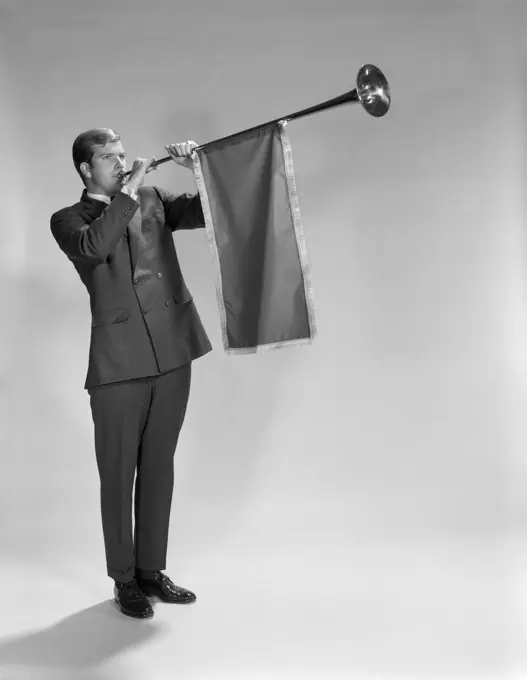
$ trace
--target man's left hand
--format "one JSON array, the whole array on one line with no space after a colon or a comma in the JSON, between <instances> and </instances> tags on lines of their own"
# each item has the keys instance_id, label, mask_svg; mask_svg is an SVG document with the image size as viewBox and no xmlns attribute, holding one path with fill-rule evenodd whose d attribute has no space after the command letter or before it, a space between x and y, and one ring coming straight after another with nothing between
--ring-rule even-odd
<instances>
[{"instance_id":1,"label":"man's left hand","mask_svg":"<svg viewBox=\"0 0 527 680\"><path fill-rule=\"evenodd\" d=\"M193 170L193 163L192 156L193 150L199 145L192 141L182 143L170 144L165 146L166 150L175 162L180 165Z\"/></svg>"}]
</instances>

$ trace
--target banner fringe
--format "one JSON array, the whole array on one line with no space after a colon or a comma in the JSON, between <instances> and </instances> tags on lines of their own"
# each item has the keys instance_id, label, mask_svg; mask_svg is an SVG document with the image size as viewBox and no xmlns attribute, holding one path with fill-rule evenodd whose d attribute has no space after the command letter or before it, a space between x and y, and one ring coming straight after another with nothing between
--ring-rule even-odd
<instances>
[{"instance_id":1,"label":"banner fringe","mask_svg":"<svg viewBox=\"0 0 527 680\"><path fill-rule=\"evenodd\" d=\"M313 287L311 277L311 265L308 254L304 231L301 220L299 204L295 178L291 144L285 131L286 121L280 121L278 125L283 152L289 199L297 245L303 277L308 318L310 329L310 341L314 340L317 336L317 332L315 320L315 308Z\"/></svg>"},{"instance_id":2,"label":"banner fringe","mask_svg":"<svg viewBox=\"0 0 527 680\"><path fill-rule=\"evenodd\" d=\"M228 352L227 320L223 292L220 260L212 219L210 204L199 156L199 152L194 151L193 155L194 171L195 178L201 201L204 216L206 235L212 254L215 284L217 301L219 311L222 341L224 350Z\"/></svg>"}]
</instances>

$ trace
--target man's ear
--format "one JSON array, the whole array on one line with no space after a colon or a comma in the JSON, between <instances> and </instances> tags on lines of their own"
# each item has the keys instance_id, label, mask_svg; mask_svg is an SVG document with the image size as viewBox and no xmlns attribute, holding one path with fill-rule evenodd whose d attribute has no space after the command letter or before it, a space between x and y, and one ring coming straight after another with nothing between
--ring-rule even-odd
<instances>
[{"instance_id":1,"label":"man's ear","mask_svg":"<svg viewBox=\"0 0 527 680\"><path fill-rule=\"evenodd\" d=\"M85 162L84 162L80 164L80 169L85 179L87 178L91 178L91 171L89 163Z\"/></svg>"}]
</instances>

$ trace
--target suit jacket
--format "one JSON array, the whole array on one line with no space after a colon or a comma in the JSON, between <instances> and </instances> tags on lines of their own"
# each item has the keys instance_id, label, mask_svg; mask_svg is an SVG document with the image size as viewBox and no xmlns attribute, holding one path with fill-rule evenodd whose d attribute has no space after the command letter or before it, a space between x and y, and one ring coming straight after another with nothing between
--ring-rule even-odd
<instances>
[{"instance_id":1,"label":"suit jacket","mask_svg":"<svg viewBox=\"0 0 527 680\"><path fill-rule=\"evenodd\" d=\"M139 188L138 202L122 192L118 193L110 205L90 197L84 191L79 202L53 214L50 221L51 231L59 246L73 264L89 294L92 319L88 368L85 389L119 381L156 375L179 367L211 351L212 347L181 272L172 234L176 229L204 228L204 220L199 195L174 195L160 188L151 186Z\"/></svg>"}]
</instances>

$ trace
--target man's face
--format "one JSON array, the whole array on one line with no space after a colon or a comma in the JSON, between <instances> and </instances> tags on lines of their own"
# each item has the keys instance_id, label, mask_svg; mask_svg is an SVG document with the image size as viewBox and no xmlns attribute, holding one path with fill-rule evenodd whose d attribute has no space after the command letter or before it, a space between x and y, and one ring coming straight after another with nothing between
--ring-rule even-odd
<instances>
[{"instance_id":1,"label":"man's face","mask_svg":"<svg viewBox=\"0 0 527 680\"><path fill-rule=\"evenodd\" d=\"M125 152L121 141L116 142L110 142L103 146L98 146L94 147L94 152L89 169L90 177L87 178L87 186L89 191L93 193L102 193L110 196L114 195L121 189L122 183L119 177L119 174L126 171L126 165Z\"/></svg>"}]
</instances>

